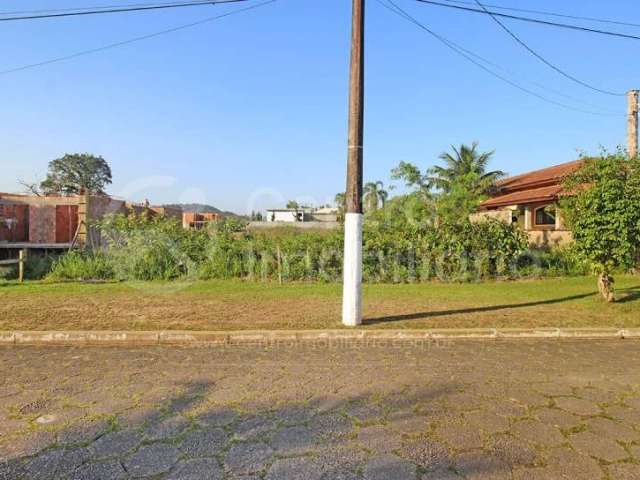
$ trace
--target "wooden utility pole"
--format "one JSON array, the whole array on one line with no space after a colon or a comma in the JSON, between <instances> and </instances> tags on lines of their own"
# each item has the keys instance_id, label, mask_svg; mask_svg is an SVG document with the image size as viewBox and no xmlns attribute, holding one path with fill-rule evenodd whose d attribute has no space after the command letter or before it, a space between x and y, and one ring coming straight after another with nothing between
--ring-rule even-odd
<instances>
[{"instance_id":1,"label":"wooden utility pole","mask_svg":"<svg viewBox=\"0 0 640 480\"><path fill-rule=\"evenodd\" d=\"M627 128L627 144L628 154L630 158L635 158L638 153L638 106L639 90L630 90L627 94L628 105Z\"/></svg>"},{"instance_id":2,"label":"wooden utility pole","mask_svg":"<svg viewBox=\"0 0 640 480\"><path fill-rule=\"evenodd\" d=\"M343 324L349 326L356 326L362 323L362 238L363 142L364 94L364 42L365 0L353 0L352 15L352 31L350 71L347 181L345 199L345 224L343 280L343 305L342 316Z\"/></svg>"}]
</instances>

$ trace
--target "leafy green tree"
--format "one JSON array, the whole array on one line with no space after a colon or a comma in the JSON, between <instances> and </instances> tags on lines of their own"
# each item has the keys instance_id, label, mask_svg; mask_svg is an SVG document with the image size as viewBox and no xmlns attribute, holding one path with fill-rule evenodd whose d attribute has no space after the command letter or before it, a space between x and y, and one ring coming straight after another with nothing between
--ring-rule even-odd
<instances>
[{"instance_id":1,"label":"leafy green tree","mask_svg":"<svg viewBox=\"0 0 640 480\"><path fill-rule=\"evenodd\" d=\"M101 157L86 153L81 154L66 154L60 158L53 160L49 163L47 177L41 182L40 187L45 194L77 194L84 190L94 193L103 193L106 186L112 183L112 174L108 163Z\"/></svg>"},{"instance_id":2,"label":"leafy green tree","mask_svg":"<svg viewBox=\"0 0 640 480\"><path fill-rule=\"evenodd\" d=\"M384 185L382 181L378 181L376 182L369 182L364 185L363 203L367 212L373 212L377 210L380 204L383 208L388 197L388 192L384 189Z\"/></svg>"},{"instance_id":3,"label":"leafy green tree","mask_svg":"<svg viewBox=\"0 0 640 480\"><path fill-rule=\"evenodd\" d=\"M407 162L401 161L398 166L391 170L391 178L394 180L402 180L408 188L420 191L428 194L430 188L425 176L420 171L419 167Z\"/></svg>"},{"instance_id":4,"label":"leafy green tree","mask_svg":"<svg viewBox=\"0 0 640 480\"><path fill-rule=\"evenodd\" d=\"M494 153L493 151L480 153L477 148L479 143L473 142L471 147L463 144L458 148L452 146L453 154L444 152L438 157L445 162L445 166L435 166L427 170L427 175L422 181L428 185L441 191L447 193L453 188L457 181L463 178L467 179L472 178L476 178L476 185L470 185L476 193L487 193L495 183L495 181L504 176L504 172L499 170L487 171L488 164Z\"/></svg>"},{"instance_id":5,"label":"leafy green tree","mask_svg":"<svg viewBox=\"0 0 640 480\"><path fill-rule=\"evenodd\" d=\"M478 209L480 202L486 198L486 196L474 188L480 183L479 174L471 172L458 177L450 182L447 192L440 194L436 201L436 207L437 215L441 223L455 224L454 223L466 222L470 215Z\"/></svg>"},{"instance_id":6,"label":"leafy green tree","mask_svg":"<svg viewBox=\"0 0 640 480\"><path fill-rule=\"evenodd\" d=\"M564 190L569 194L561 203L566 222L573 234L577 251L592 264L598 277L598 288L603 297L609 302L615 301L613 286L614 280L611 275L615 269L631 269L636 266L640 255L640 162L638 158L628 160L622 152L612 155L603 154L602 158L588 158L580 169L565 180Z\"/></svg>"},{"instance_id":7,"label":"leafy green tree","mask_svg":"<svg viewBox=\"0 0 640 480\"><path fill-rule=\"evenodd\" d=\"M300 207L297 201L291 200L289 200L286 205L286 208L291 209L296 209L300 208Z\"/></svg>"}]
</instances>

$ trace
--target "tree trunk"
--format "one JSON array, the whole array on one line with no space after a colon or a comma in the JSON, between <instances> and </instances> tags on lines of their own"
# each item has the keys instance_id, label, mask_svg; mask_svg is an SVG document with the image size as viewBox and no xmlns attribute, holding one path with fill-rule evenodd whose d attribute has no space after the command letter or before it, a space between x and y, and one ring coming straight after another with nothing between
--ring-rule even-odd
<instances>
[{"instance_id":1,"label":"tree trunk","mask_svg":"<svg viewBox=\"0 0 640 480\"><path fill-rule=\"evenodd\" d=\"M607 272L601 273L598 278L598 288L600 293L607 302L611 303L615 301L614 288L613 289L614 279Z\"/></svg>"}]
</instances>

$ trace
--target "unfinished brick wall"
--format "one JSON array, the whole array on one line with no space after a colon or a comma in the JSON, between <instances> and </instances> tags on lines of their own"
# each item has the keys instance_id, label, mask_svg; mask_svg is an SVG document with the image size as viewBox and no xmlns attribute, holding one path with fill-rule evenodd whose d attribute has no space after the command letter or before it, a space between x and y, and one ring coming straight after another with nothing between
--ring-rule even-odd
<instances>
[{"instance_id":1,"label":"unfinished brick wall","mask_svg":"<svg viewBox=\"0 0 640 480\"><path fill-rule=\"evenodd\" d=\"M24 242L28 241L29 227L29 213L27 205L18 205L9 203L5 203L0 200L0 242Z\"/></svg>"},{"instance_id":2,"label":"unfinished brick wall","mask_svg":"<svg viewBox=\"0 0 640 480\"><path fill-rule=\"evenodd\" d=\"M29 205L29 241L33 243L48 243L52 244L56 242L56 209L55 205Z\"/></svg>"}]
</instances>

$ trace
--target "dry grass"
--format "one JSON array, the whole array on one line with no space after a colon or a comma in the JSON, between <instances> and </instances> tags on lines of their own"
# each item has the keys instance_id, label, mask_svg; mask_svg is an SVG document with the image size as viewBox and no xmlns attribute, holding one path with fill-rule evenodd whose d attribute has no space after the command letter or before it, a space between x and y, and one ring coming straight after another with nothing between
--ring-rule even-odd
<instances>
[{"instance_id":1,"label":"dry grass","mask_svg":"<svg viewBox=\"0 0 640 480\"><path fill-rule=\"evenodd\" d=\"M60 329L81 330L151 330L166 329L211 330L340 328L340 284L292 284L282 285L233 281L212 281L191 283L89 284L57 283L0 284L0 330L56 330ZM484 327L640 327L640 277L622 276L617 279L619 303L608 306L595 295L595 280L591 278L575 278L469 284L368 285L365 289L365 328L461 328Z\"/></svg>"}]
</instances>

